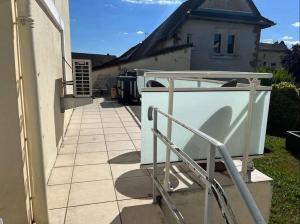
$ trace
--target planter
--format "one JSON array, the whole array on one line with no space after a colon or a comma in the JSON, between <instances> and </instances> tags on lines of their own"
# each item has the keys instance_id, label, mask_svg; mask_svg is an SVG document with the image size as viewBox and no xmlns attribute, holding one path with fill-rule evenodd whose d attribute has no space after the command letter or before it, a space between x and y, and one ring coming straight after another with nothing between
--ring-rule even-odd
<instances>
[{"instance_id":1,"label":"planter","mask_svg":"<svg viewBox=\"0 0 300 224\"><path fill-rule=\"evenodd\" d=\"M297 154L300 153L300 131L288 131L286 137L286 148L290 151Z\"/></svg>"}]
</instances>

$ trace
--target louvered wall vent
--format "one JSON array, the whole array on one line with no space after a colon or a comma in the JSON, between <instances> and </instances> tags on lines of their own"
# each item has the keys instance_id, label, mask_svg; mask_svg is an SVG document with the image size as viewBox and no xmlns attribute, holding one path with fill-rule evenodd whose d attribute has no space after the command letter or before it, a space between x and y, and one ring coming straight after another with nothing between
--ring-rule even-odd
<instances>
[{"instance_id":1,"label":"louvered wall vent","mask_svg":"<svg viewBox=\"0 0 300 224\"><path fill-rule=\"evenodd\" d=\"M84 60L74 59L73 62L73 70L74 90L74 96L77 97L91 97L92 95L92 89L90 77L91 77L91 61L89 60Z\"/></svg>"}]
</instances>

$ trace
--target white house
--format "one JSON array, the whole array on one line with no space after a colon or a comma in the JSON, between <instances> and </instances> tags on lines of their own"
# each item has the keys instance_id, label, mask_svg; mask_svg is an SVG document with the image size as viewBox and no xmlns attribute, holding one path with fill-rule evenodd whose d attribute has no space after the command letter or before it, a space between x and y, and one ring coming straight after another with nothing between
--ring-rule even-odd
<instances>
[{"instance_id":1,"label":"white house","mask_svg":"<svg viewBox=\"0 0 300 224\"><path fill-rule=\"evenodd\" d=\"M138 44L116 59L103 65L94 68L93 75L94 89L101 88L104 84L105 80L107 76L116 75L123 71L137 68L144 69L185 70L220 70L253 71L257 64L258 50L261 30L274 25L274 22L267 19L262 16L254 4L252 0L189 0L184 2L181 6L148 37L142 43Z\"/></svg>"}]
</instances>

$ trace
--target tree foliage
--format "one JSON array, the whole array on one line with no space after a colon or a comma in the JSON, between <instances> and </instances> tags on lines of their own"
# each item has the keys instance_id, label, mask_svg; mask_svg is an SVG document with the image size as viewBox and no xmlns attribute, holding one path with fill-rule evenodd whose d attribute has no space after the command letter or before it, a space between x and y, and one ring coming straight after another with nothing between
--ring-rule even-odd
<instances>
[{"instance_id":1,"label":"tree foliage","mask_svg":"<svg viewBox=\"0 0 300 224\"><path fill-rule=\"evenodd\" d=\"M282 63L285 69L295 77L298 82L300 81L300 45L298 44L296 45L294 45L291 50L290 49L284 58L283 57Z\"/></svg>"}]
</instances>

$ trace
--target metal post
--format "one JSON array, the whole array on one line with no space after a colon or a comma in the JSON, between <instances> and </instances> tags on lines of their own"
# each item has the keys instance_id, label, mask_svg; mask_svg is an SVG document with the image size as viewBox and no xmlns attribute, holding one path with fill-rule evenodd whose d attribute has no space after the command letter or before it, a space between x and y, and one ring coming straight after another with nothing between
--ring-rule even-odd
<instances>
[{"instance_id":1,"label":"metal post","mask_svg":"<svg viewBox=\"0 0 300 224\"><path fill-rule=\"evenodd\" d=\"M153 203L156 204L157 202L157 191L155 182L157 179L157 136L153 131ZM153 126L154 131L157 131L157 109L154 109L153 112L154 118L153 116L154 128Z\"/></svg>"},{"instance_id":2,"label":"metal post","mask_svg":"<svg viewBox=\"0 0 300 224\"><path fill-rule=\"evenodd\" d=\"M253 115L253 107L254 109L256 91L257 79L249 79L250 86L250 90L248 106L248 110L246 127L245 136L245 147L242 164L242 175L245 182L246 182L250 181L248 177L250 176L247 174L248 166L249 155L251 140L252 125Z\"/></svg>"},{"instance_id":3,"label":"metal post","mask_svg":"<svg viewBox=\"0 0 300 224\"><path fill-rule=\"evenodd\" d=\"M204 220L204 224L211 224L212 222L211 217L212 219L213 214L212 212L214 196L211 189L211 184L209 183L206 184L205 201L205 207ZM206 168L208 176L208 181L211 182L214 180L215 172L215 162L216 148L215 146L211 144L210 150L209 150L207 158L207 168Z\"/></svg>"},{"instance_id":4,"label":"metal post","mask_svg":"<svg viewBox=\"0 0 300 224\"><path fill-rule=\"evenodd\" d=\"M170 175L170 168L171 166L170 161L171 151L169 147L167 145L166 150L166 163L165 170L164 187L166 191L169 191L170 189L170 181L169 183ZM174 93L174 82L173 78L169 78L169 90L168 109L168 113L169 115L173 115L173 111ZM167 136L169 140L171 140L172 132L172 121L169 117L168 119Z\"/></svg>"}]
</instances>

